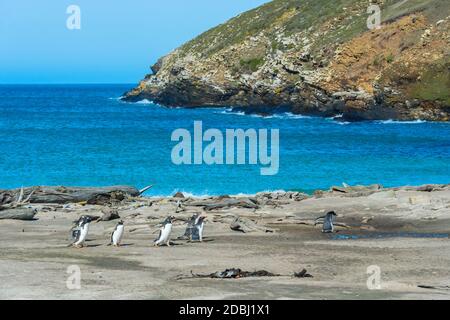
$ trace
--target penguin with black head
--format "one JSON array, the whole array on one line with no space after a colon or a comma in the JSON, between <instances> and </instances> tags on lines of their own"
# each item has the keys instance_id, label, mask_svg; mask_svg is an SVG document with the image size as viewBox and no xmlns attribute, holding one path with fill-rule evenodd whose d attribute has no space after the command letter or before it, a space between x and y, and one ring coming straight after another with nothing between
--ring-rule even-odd
<instances>
[{"instance_id":1,"label":"penguin with black head","mask_svg":"<svg viewBox=\"0 0 450 320\"><path fill-rule=\"evenodd\" d=\"M92 222L92 218L88 216L82 216L77 223L78 223L77 228L78 229L73 230L72 235L74 237L74 241L71 245L76 248L81 248L83 247L87 237L89 230L90 223Z\"/></svg>"},{"instance_id":2,"label":"penguin with black head","mask_svg":"<svg viewBox=\"0 0 450 320\"><path fill-rule=\"evenodd\" d=\"M324 222L322 232L325 233L334 233L334 225L336 220L337 214L333 211L329 211L324 218Z\"/></svg>"},{"instance_id":3,"label":"penguin with black head","mask_svg":"<svg viewBox=\"0 0 450 320\"><path fill-rule=\"evenodd\" d=\"M194 213L194 214L190 219L187 224L187 226L184 235L178 237L178 240L190 240L191 238L194 226L196 223L198 219L199 215L198 213Z\"/></svg>"},{"instance_id":4,"label":"penguin with black head","mask_svg":"<svg viewBox=\"0 0 450 320\"><path fill-rule=\"evenodd\" d=\"M203 240L203 234L205 223L206 217L204 216L199 216L194 225L192 229L191 240L192 241L198 241L202 242Z\"/></svg>"},{"instance_id":5,"label":"penguin with black head","mask_svg":"<svg viewBox=\"0 0 450 320\"><path fill-rule=\"evenodd\" d=\"M159 235L155 241L154 242L154 246L158 247L165 244L169 247L170 247L170 238L172 230L173 224L174 219L175 221L175 217L171 216L168 216L164 221L160 230Z\"/></svg>"},{"instance_id":6,"label":"penguin with black head","mask_svg":"<svg viewBox=\"0 0 450 320\"><path fill-rule=\"evenodd\" d=\"M85 216L81 216L78 220L74 221L73 224L72 228L70 230L70 237L69 237L71 242L74 243L79 236L81 230L81 226L83 221L85 218Z\"/></svg>"},{"instance_id":7,"label":"penguin with black head","mask_svg":"<svg viewBox=\"0 0 450 320\"><path fill-rule=\"evenodd\" d=\"M111 240L110 245L114 246L115 247L120 247L124 232L124 222L121 220L120 220L115 227L111 235Z\"/></svg>"}]
</instances>

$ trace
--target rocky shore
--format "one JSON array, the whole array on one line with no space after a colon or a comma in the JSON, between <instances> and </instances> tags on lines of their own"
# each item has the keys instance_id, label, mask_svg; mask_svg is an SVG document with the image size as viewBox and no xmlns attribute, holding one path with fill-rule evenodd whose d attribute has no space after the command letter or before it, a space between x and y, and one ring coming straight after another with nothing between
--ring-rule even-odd
<instances>
[{"instance_id":1,"label":"rocky shore","mask_svg":"<svg viewBox=\"0 0 450 320\"><path fill-rule=\"evenodd\" d=\"M299 114L338 117L346 121L371 120L413 120L448 121L450 117L450 22L448 1L432 0L403 3L387 0L376 0L371 3L381 6L382 28L371 30L367 29L367 0L358 0L331 2L324 0L277 0L240 15L221 25L206 32L160 59L152 68L152 73L146 76L137 87L124 95L126 101L139 101L145 99L167 106L198 107L237 107L249 113L269 114L281 109Z\"/></svg>"},{"instance_id":2,"label":"rocky shore","mask_svg":"<svg viewBox=\"0 0 450 320\"><path fill-rule=\"evenodd\" d=\"M380 185L366 186L345 186L335 187L309 195L298 192L265 192L250 196L229 196L194 198L179 193L171 197L141 197L136 188L127 188L122 192L115 188L96 196L89 201L37 203L29 196L34 188L9 191L12 196L7 202L16 203L17 198L22 192L22 206L37 211L32 221L0 219L0 298L5 299L78 299L173 299L177 298L246 299L312 299L316 298L375 299L449 299L450 231L450 185L429 185L417 187L384 188ZM70 227L82 214L97 217L97 222L92 224L86 248L81 249L68 248ZM187 221L195 212L207 216L204 243L197 243L177 239L185 230ZM253 272L263 270L278 277L255 276L251 278L221 280L204 278L190 279L191 273L208 275L232 268ZM169 214L177 217L172 234L172 247L153 248L152 244L160 224ZM123 246L119 248L108 247L110 234L119 218L126 222ZM336 228L334 234L323 234L317 218L332 210L337 213ZM67 268L74 265L79 266L81 271L81 290L67 289ZM370 290L367 286L369 266L378 266L381 270L381 290ZM292 277L304 268L311 277ZM57 189L70 194L71 188Z\"/></svg>"}]
</instances>

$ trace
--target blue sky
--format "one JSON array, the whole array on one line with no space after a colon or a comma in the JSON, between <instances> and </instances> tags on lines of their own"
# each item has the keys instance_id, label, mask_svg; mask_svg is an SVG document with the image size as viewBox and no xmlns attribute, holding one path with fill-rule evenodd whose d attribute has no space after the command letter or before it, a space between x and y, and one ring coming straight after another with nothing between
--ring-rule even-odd
<instances>
[{"instance_id":1,"label":"blue sky","mask_svg":"<svg viewBox=\"0 0 450 320\"><path fill-rule=\"evenodd\" d=\"M149 72L149 67L156 59L206 30L217 25L242 12L269 1L267 0L163 0L120 0L16 0L12 1L0 0L0 83L135 83ZM66 12L67 7L73 4L81 8L81 30L68 30L65 22L69 16Z\"/></svg>"}]
</instances>

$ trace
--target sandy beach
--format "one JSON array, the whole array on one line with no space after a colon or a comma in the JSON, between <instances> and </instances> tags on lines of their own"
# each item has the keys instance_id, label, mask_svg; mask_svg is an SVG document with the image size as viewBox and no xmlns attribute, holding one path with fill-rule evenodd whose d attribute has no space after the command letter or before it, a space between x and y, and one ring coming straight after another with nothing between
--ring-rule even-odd
<instances>
[{"instance_id":1,"label":"sandy beach","mask_svg":"<svg viewBox=\"0 0 450 320\"><path fill-rule=\"evenodd\" d=\"M117 221L92 223L85 249L69 248L69 231L73 222L81 215L101 216L106 205L70 204L30 204L38 210L35 221L0 220L0 299L450 299L450 293L450 185L415 188L376 189L368 188L339 188L309 196L298 193L263 193L250 197L172 198L132 198L108 205L118 212L125 223L125 234L121 248L107 246L111 232ZM281 276L232 279L189 278L192 272L198 274L209 274L229 268L238 268L248 271L266 270ZM186 222L195 212L207 216L204 241L199 243L176 239L184 233ZM174 224L171 247L153 247L152 243L158 233L158 226L169 214L178 218ZM315 226L315 220L333 209L338 214L336 232L332 234L322 234L320 224ZM68 289L66 282L69 276L68 266L79 266L81 273L81 289ZM369 266L379 266L380 272L380 290L370 290L367 285ZM243 232L233 231L229 226L239 216ZM306 269L312 278L294 278L293 273ZM227 203L231 201L232 205L219 207L213 205Z\"/></svg>"}]
</instances>

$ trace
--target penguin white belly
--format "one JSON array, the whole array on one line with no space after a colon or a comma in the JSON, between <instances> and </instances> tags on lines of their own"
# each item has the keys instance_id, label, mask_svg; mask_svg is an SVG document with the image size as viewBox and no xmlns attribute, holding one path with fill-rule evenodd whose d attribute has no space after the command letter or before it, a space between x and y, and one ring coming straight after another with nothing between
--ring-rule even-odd
<instances>
[{"instance_id":1,"label":"penguin white belly","mask_svg":"<svg viewBox=\"0 0 450 320\"><path fill-rule=\"evenodd\" d=\"M115 246L120 245L123 235L124 231L124 227L123 225L119 225L115 231L112 238L112 244Z\"/></svg>"},{"instance_id":2,"label":"penguin white belly","mask_svg":"<svg viewBox=\"0 0 450 320\"><path fill-rule=\"evenodd\" d=\"M203 241L203 237L204 223L200 223L202 224L199 226L199 237L200 241Z\"/></svg>"},{"instance_id":3,"label":"penguin white belly","mask_svg":"<svg viewBox=\"0 0 450 320\"><path fill-rule=\"evenodd\" d=\"M83 244L85 241L87 237L89 229L89 224L85 224L85 225L81 227L78 240L76 240L78 241L74 244L78 246Z\"/></svg>"},{"instance_id":4,"label":"penguin white belly","mask_svg":"<svg viewBox=\"0 0 450 320\"><path fill-rule=\"evenodd\" d=\"M167 224L161 229L161 233L160 238L156 241L156 245L159 245L167 243L170 239L170 235L172 230L172 224Z\"/></svg>"}]
</instances>

